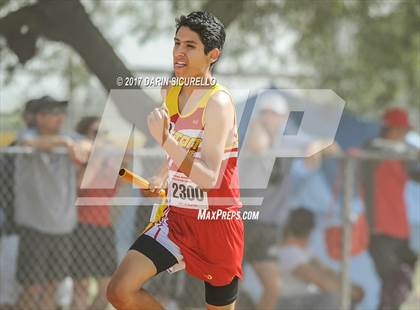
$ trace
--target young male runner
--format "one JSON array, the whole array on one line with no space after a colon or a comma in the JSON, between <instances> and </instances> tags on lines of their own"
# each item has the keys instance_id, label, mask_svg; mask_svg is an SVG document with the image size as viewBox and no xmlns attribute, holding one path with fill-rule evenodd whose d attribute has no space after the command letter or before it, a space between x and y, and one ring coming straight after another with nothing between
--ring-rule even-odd
<instances>
[{"instance_id":1,"label":"young male runner","mask_svg":"<svg viewBox=\"0 0 420 310\"><path fill-rule=\"evenodd\" d=\"M199 209L210 211L223 210L235 215L241 206L237 173L237 134L234 105L228 91L218 84L205 86L187 85L189 77L201 78L209 84L212 78L210 69L220 56L225 38L224 26L217 18L206 12L194 12L178 19L173 52L174 73L177 78L185 78L183 85L178 84L166 89L165 107L156 109L148 116L148 125L151 134L167 153L167 205L163 217L136 240L113 276L107 290L107 298L118 309L162 309L158 302L142 288L149 279L165 270L173 271L184 267L188 273L204 281L207 309L233 309L238 289L238 278L242 278L243 234L243 223L239 216L230 219L202 220L198 218Z\"/></svg>"}]
</instances>

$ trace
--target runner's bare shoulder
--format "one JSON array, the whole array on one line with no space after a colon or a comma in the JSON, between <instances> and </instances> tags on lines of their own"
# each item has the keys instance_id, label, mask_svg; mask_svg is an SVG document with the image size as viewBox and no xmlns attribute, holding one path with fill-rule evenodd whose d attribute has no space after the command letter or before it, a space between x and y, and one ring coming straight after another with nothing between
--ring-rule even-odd
<instances>
[{"instance_id":1,"label":"runner's bare shoulder","mask_svg":"<svg viewBox=\"0 0 420 310\"><path fill-rule=\"evenodd\" d=\"M210 97L205 111L206 115L205 116L205 120L208 120L210 116L211 117L220 117L221 115L226 116L223 114L228 113L232 113L232 117L234 113L234 112L232 99L230 95L224 91L218 91Z\"/></svg>"}]
</instances>

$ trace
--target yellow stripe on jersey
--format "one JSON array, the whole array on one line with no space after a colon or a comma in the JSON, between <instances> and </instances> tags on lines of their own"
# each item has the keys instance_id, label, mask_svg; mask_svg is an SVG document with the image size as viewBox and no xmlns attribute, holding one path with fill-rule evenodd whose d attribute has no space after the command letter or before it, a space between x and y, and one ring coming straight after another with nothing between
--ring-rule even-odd
<instances>
[{"instance_id":1,"label":"yellow stripe on jersey","mask_svg":"<svg viewBox=\"0 0 420 310\"><path fill-rule=\"evenodd\" d=\"M209 99L212 95L218 91L223 90L230 94L224 87L219 84L216 84L210 88L200 99L198 103L192 111L184 115L181 114L179 110L179 103L178 98L181 91L182 87L181 85L175 85L169 89L166 98L165 103L170 117L176 114L178 114L182 119L191 115L199 108L205 108L207 104Z\"/></svg>"},{"instance_id":2,"label":"yellow stripe on jersey","mask_svg":"<svg viewBox=\"0 0 420 310\"><path fill-rule=\"evenodd\" d=\"M156 224L160 222L160 221L163 217L166 209L167 207L166 200L166 196L162 198L162 201L157 209L155 213L148 224L145 228L142 233L146 232L148 230Z\"/></svg>"}]
</instances>

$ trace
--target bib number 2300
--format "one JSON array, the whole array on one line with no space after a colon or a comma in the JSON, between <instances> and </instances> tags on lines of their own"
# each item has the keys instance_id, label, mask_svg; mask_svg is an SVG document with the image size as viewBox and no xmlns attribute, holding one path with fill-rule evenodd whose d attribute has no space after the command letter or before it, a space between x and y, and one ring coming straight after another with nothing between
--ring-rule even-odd
<instances>
[{"instance_id":1,"label":"bib number 2300","mask_svg":"<svg viewBox=\"0 0 420 310\"><path fill-rule=\"evenodd\" d=\"M200 209L208 207L207 200L207 193L200 188L194 184L190 183L184 183L172 182L171 185L171 198L170 196L171 203L178 207L190 208L194 208Z\"/></svg>"},{"instance_id":2,"label":"bib number 2300","mask_svg":"<svg viewBox=\"0 0 420 310\"><path fill-rule=\"evenodd\" d=\"M203 190L197 187L193 187L192 185L188 185L182 184L172 183L172 189L173 197L176 198L183 199L187 199L191 201L195 201L195 200L199 201L203 201L204 199L204 194Z\"/></svg>"}]
</instances>

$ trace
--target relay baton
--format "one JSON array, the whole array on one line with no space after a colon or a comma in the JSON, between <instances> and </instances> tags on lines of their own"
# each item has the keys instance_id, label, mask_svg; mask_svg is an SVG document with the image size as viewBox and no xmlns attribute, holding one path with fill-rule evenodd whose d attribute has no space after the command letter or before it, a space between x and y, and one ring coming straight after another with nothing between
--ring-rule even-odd
<instances>
[{"instance_id":1,"label":"relay baton","mask_svg":"<svg viewBox=\"0 0 420 310\"><path fill-rule=\"evenodd\" d=\"M145 179L141 177L126 169L122 168L119 172L119 176L125 181L135 185L141 188L141 189L148 190L150 185L150 183ZM165 197L165 190L161 189L160 188L158 193L161 197Z\"/></svg>"}]
</instances>

